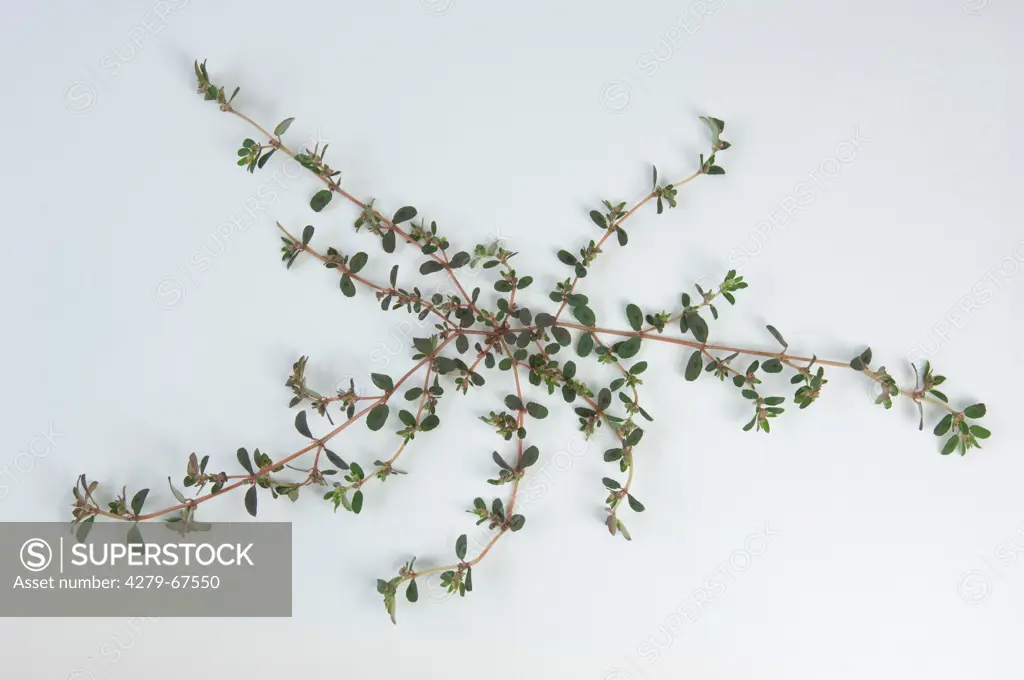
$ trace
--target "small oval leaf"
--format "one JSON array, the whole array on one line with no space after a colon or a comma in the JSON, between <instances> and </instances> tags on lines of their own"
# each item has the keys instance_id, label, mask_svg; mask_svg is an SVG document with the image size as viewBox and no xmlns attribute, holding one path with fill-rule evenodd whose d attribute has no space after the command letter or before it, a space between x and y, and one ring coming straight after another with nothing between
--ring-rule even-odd
<instances>
[{"instance_id":1,"label":"small oval leaf","mask_svg":"<svg viewBox=\"0 0 1024 680\"><path fill-rule=\"evenodd\" d=\"M297 413L294 424L298 432L304 436L311 439L313 438L309 429L307 422L307 414L304 410Z\"/></svg>"},{"instance_id":2,"label":"small oval leaf","mask_svg":"<svg viewBox=\"0 0 1024 680\"><path fill-rule=\"evenodd\" d=\"M332 191L325 189L323 189L314 194L310 201L310 206L313 211L318 212L322 211L330 202L332 198Z\"/></svg>"},{"instance_id":3,"label":"small oval leaf","mask_svg":"<svg viewBox=\"0 0 1024 680\"><path fill-rule=\"evenodd\" d=\"M256 517L257 513L257 488L255 485L251 485L245 495L244 503L247 511L251 516Z\"/></svg>"},{"instance_id":4,"label":"small oval leaf","mask_svg":"<svg viewBox=\"0 0 1024 680\"><path fill-rule=\"evenodd\" d=\"M685 379L688 381L694 381L700 376L703 366L702 356L700 351L696 350L691 355L687 363L685 371Z\"/></svg>"},{"instance_id":5,"label":"small oval leaf","mask_svg":"<svg viewBox=\"0 0 1024 680\"><path fill-rule=\"evenodd\" d=\"M457 556L461 561L465 558L467 551L467 538L466 534L462 534L457 538L455 550Z\"/></svg>"},{"instance_id":6,"label":"small oval leaf","mask_svg":"<svg viewBox=\"0 0 1024 680\"><path fill-rule=\"evenodd\" d=\"M377 431L381 429L387 421L389 413L389 408L387 404L377 404L369 413L366 420L368 428L373 431Z\"/></svg>"}]
</instances>

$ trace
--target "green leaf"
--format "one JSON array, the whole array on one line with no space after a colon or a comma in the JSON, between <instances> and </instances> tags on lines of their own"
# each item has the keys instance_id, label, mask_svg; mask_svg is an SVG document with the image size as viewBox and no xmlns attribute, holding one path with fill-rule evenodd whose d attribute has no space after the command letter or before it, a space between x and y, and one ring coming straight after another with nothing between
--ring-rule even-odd
<instances>
[{"instance_id":1,"label":"green leaf","mask_svg":"<svg viewBox=\"0 0 1024 680\"><path fill-rule=\"evenodd\" d=\"M602 478L602 482L606 488L611 489L617 489L621 487L620 483L614 479L607 477Z\"/></svg>"},{"instance_id":2,"label":"green leaf","mask_svg":"<svg viewBox=\"0 0 1024 680\"><path fill-rule=\"evenodd\" d=\"M442 263L435 260L429 260L420 265L419 270L421 274L426 275L440 271L444 269L444 265Z\"/></svg>"},{"instance_id":3,"label":"green leaf","mask_svg":"<svg viewBox=\"0 0 1024 680\"><path fill-rule=\"evenodd\" d=\"M332 198L332 191L324 189L315 193L310 202L310 206L313 211L318 212L322 211L330 202Z\"/></svg>"},{"instance_id":4,"label":"green leaf","mask_svg":"<svg viewBox=\"0 0 1024 680\"><path fill-rule=\"evenodd\" d=\"M396 238L394 230L389 229L382 236L381 242L383 250L387 253L393 253L396 246Z\"/></svg>"},{"instance_id":5,"label":"green leaf","mask_svg":"<svg viewBox=\"0 0 1024 680\"><path fill-rule=\"evenodd\" d=\"M610 406L612 399L611 391L607 388L603 388L599 391L597 403L598 410L605 411Z\"/></svg>"},{"instance_id":6,"label":"green leaf","mask_svg":"<svg viewBox=\"0 0 1024 680\"><path fill-rule=\"evenodd\" d=\"M301 239L303 245L308 245L312 238L314 234L315 230L312 225L307 225L303 230Z\"/></svg>"},{"instance_id":7,"label":"green leaf","mask_svg":"<svg viewBox=\"0 0 1024 680\"><path fill-rule=\"evenodd\" d=\"M523 451L522 457L520 463L520 467L524 469L533 465L536 463L539 457L539 449L535 446L531 446Z\"/></svg>"},{"instance_id":8,"label":"green leaf","mask_svg":"<svg viewBox=\"0 0 1024 680\"><path fill-rule=\"evenodd\" d=\"M456 370L457 366L455 360L447 357L437 356L434 362L434 366L436 371L442 374L446 374Z\"/></svg>"},{"instance_id":9,"label":"green leaf","mask_svg":"<svg viewBox=\"0 0 1024 680\"><path fill-rule=\"evenodd\" d=\"M580 336L576 350L579 357L586 357L592 352L594 345L594 341L593 336L589 333L584 333Z\"/></svg>"},{"instance_id":10,"label":"green leaf","mask_svg":"<svg viewBox=\"0 0 1024 680\"><path fill-rule=\"evenodd\" d=\"M171 481L170 477L168 477L168 482L170 489L175 497L179 503L185 503L186 499L180 490L177 489Z\"/></svg>"},{"instance_id":11,"label":"green leaf","mask_svg":"<svg viewBox=\"0 0 1024 680\"><path fill-rule=\"evenodd\" d=\"M784 339L777 329L771 325L766 325L767 329L773 336L782 346L784 350L788 348L788 343Z\"/></svg>"},{"instance_id":12,"label":"green leaf","mask_svg":"<svg viewBox=\"0 0 1024 680\"><path fill-rule=\"evenodd\" d=\"M537 327L540 328L548 327L553 325L555 321L555 317L550 314L544 313L539 313L534 317L534 321Z\"/></svg>"},{"instance_id":13,"label":"green leaf","mask_svg":"<svg viewBox=\"0 0 1024 680\"><path fill-rule=\"evenodd\" d=\"M492 458L497 465L504 470L512 471L512 468L497 451L492 451Z\"/></svg>"},{"instance_id":14,"label":"green leaf","mask_svg":"<svg viewBox=\"0 0 1024 680\"><path fill-rule=\"evenodd\" d=\"M406 590L406 596L408 601L413 603L417 602L418 598L418 590L417 585L415 579L410 580L409 584Z\"/></svg>"},{"instance_id":15,"label":"green leaf","mask_svg":"<svg viewBox=\"0 0 1024 680\"><path fill-rule=\"evenodd\" d=\"M349 469L349 465L335 453L328 449L324 448L323 450L326 456L331 463L336 467L342 470L346 470Z\"/></svg>"},{"instance_id":16,"label":"green leaf","mask_svg":"<svg viewBox=\"0 0 1024 680\"><path fill-rule=\"evenodd\" d=\"M529 402L526 407L529 415L537 419L542 419L547 417L548 413L548 409L544 406L538 403L533 402Z\"/></svg>"},{"instance_id":17,"label":"green leaf","mask_svg":"<svg viewBox=\"0 0 1024 680\"><path fill-rule=\"evenodd\" d=\"M297 413L294 423L296 428L299 433L308 438L313 438L309 429L307 422L307 415L304 410Z\"/></svg>"},{"instance_id":18,"label":"green leaf","mask_svg":"<svg viewBox=\"0 0 1024 680\"><path fill-rule=\"evenodd\" d=\"M351 502L352 510L354 514L360 514L363 504L363 494L361 490L357 490L353 496Z\"/></svg>"},{"instance_id":19,"label":"green leaf","mask_svg":"<svg viewBox=\"0 0 1024 680\"><path fill-rule=\"evenodd\" d=\"M283 120L275 127L274 132L275 136L279 137L284 134L285 134L294 120L294 116Z\"/></svg>"},{"instance_id":20,"label":"green leaf","mask_svg":"<svg viewBox=\"0 0 1024 680\"><path fill-rule=\"evenodd\" d=\"M257 163L257 168L262 169L263 168L276 151L276 149L272 149L272 150L262 155L259 159Z\"/></svg>"},{"instance_id":21,"label":"green leaf","mask_svg":"<svg viewBox=\"0 0 1024 680\"><path fill-rule=\"evenodd\" d=\"M394 385L392 379L387 374L371 373L371 379L374 385L385 392L389 393L394 391Z\"/></svg>"},{"instance_id":22,"label":"green leaf","mask_svg":"<svg viewBox=\"0 0 1024 680\"><path fill-rule=\"evenodd\" d=\"M357 462L353 462L350 467L352 473L352 477L357 480L361 480L365 477L364 472Z\"/></svg>"},{"instance_id":23,"label":"green leaf","mask_svg":"<svg viewBox=\"0 0 1024 680\"><path fill-rule=\"evenodd\" d=\"M585 326L591 327L595 325L596 321L596 317L593 311L586 305L579 305L572 308L573 315L579 322Z\"/></svg>"},{"instance_id":24,"label":"green leaf","mask_svg":"<svg viewBox=\"0 0 1024 680\"><path fill-rule=\"evenodd\" d=\"M763 370L768 373L780 373L783 369L783 364L776 358L772 358L763 362L762 367Z\"/></svg>"},{"instance_id":25,"label":"green leaf","mask_svg":"<svg viewBox=\"0 0 1024 680\"><path fill-rule=\"evenodd\" d=\"M417 214L417 210L411 206L405 206L396 211L391 221L393 224L397 224L413 219Z\"/></svg>"},{"instance_id":26,"label":"green leaf","mask_svg":"<svg viewBox=\"0 0 1024 680\"><path fill-rule=\"evenodd\" d=\"M933 431L934 435L939 436L943 436L950 430L952 423L952 414L946 414L937 424Z\"/></svg>"},{"instance_id":27,"label":"green leaf","mask_svg":"<svg viewBox=\"0 0 1024 680\"><path fill-rule=\"evenodd\" d=\"M628 304L626 308L626 314L629 325L635 331L641 331L643 320L643 315L641 310L636 304Z\"/></svg>"},{"instance_id":28,"label":"green leaf","mask_svg":"<svg viewBox=\"0 0 1024 680\"><path fill-rule=\"evenodd\" d=\"M551 327L551 334L561 347L568 346L571 342L571 335L568 330L559 326Z\"/></svg>"},{"instance_id":29,"label":"green leaf","mask_svg":"<svg viewBox=\"0 0 1024 680\"><path fill-rule=\"evenodd\" d=\"M612 462L621 459L623 455L623 452L621 448L608 449L603 455L604 462Z\"/></svg>"},{"instance_id":30,"label":"green leaf","mask_svg":"<svg viewBox=\"0 0 1024 680\"><path fill-rule=\"evenodd\" d=\"M368 414L366 421L368 428L373 431L377 431L381 429L387 421L389 413L389 408L387 404L377 404Z\"/></svg>"},{"instance_id":31,"label":"green leaf","mask_svg":"<svg viewBox=\"0 0 1024 680\"><path fill-rule=\"evenodd\" d=\"M240 449L236 455L238 457L239 461L249 474L256 474L253 470L253 465L249 458L249 452L244 449Z\"/></svg>"},{"instance_id":32,"label":"green leaf","mask_svg":"<svg viewBox=\"0 0 1024 680\"><path fill-rule=\"evenodd\" d=\"M421 430L426 431L430 431L436 428L439 424L439 418L434 414L429 414L424 418L420 424Z\"/></svg>"},{"instance_id":33,"label":"green leaf","mask_svg":"<svg viewBox=\"0 0 1024 680\"><path fill-rule=\"evenodd\" d=\"M636 336L625 341L617 343L613 346L614 351L622 358L631 358L637 354L641 346L641 338Z\"/></svg>"},{"instance_id":34,"label":"green leaf","mask_svg":"<svg viewBox=\"0 0 1024 680\"><path fill-rule=\"evenodd\" d=\"M575 266L578 262L577 258L566 250L558 250L557 255L558 259L564 264L571 266Z\"/></svg>"},{"instance_id":35,"label":"green leaf","mask_svg":"<svg viewBox=\"0 0 1024 680\"><path fill-rule=\"evenodd\" d=\"M697 341L703 343L707 342L709 330L706 322L696 311L691 311L684 314L685 321Z\"/></svg>"},{"instance_id":36,"label":"green leaf","mask_svg":"<svg viewBox=\"0 0 1024 680\"><path fill-rule=\"evenodd\" d=\"M577 369L575 362L570 360L565 362L563 366L563 375L567 380L572 378L576 375Z\"/></svg>"},{"instance_id":37,"label":"green leaf","mask_svg":"<svg viewBox=\"0 0 1024 680\"><path fill-rule=\"evenodd\" d=\"M149 492L148 488L138 491L133 497L130 504L133 514L140 515Z\"/></svg>"},{"instance_id":38,"label":"green leaf","mask_svg":"<svg viewBox=\"0 0 1024 680\"><path fill-rule=\"evenodd\" d=\"M512 532L517 532L524 526L525 522L525 517L520 514L513 514L509 519L509 527Z\"/></svg>"},{"instance_id":39,"label":"green leaf","mask_svg":"<svg viewBox=\"0 0 1024 680\"><path fill-rule=\"evenodd\" d=\"M465 558L467 551L467 538L466 534L462 534L457 538L455 550L457 556L461 561Z\"/></svg>"},{"instance_id":40,"label":"green leaf","mask_svg":"<svg viewBox=\"0 0 1024 680\"><path fill-rule=\"evenodd\" d=\"M969 418L976 419L983 417L986 413L986 406L982 402L968 407L964 411L964 415Z\"/></svg>"},{"instance_id":41,"label":"green leaf","mask_svg":"<svg viewBox=\"0 0 1024 680\"><path fill-rule=\"evenodd\" d=\"M701 116L700 118L709 128L711 132L713 145L718 146L720 141L719 136L724 129L724 122L716 118Z\"/></svg>"},{"instance_id":42,"label":"green leaf","mask_svg":"<svg viewBox=\"0 0 1024 680\"><path fill-rule=\"evenodd\" d=\"M459 268L470 262L471 258L469 253L463 251L455 254L450 260L449 265L452 268Z\"/></svg>"},{"instance_id":43,"label":"green leaf","mask_svg":"<svg viewBox=\"0 0 1024 680\"><path fill-rule=\"evenodd\" d=\"M631 508L636 512L642 512L646 509L643 504L630 494L627 495L628 502Z\"/></svg>"},{"instance_id":44,"label":"green leaf","mask_svg":"<svg viewBox=\"0 0 1024 680\"><path fill-rule=\"evenodd\" d=\"M856 370L860 371L869 365L872 357L872 353L871 348L868 348L857 357L850 361L850 367Z\"/></svg>"},{"instance_id":45,"label":"green leaf","mask_svg":"<svg viewBox=\"0 0 1024 680\"><path fill-rule=\"evenodd\" d=\"M364 252L358 252L349 259L348 266L349 270L353 273L357 273L364 267L368 260L368 255Z\"/></svg>"},{"instance_id":46,"label":"green leaf","mask_svg":"<svg viewBox=\"0 0 1024 680\"><path fill-rule=\"evenodd\" d=\"M948 439L941 452L942 455L947 455L953 452L955 449L959 440L959 437L954 435Z\"/></svg>"},{"instance_id":47,"label":"green leaf","mask_svg":"<svg viewBox=\"0 0 1024 680\"><path fill-rule=\"evenodd\" d=\"M356 293L356 288L352 280L346 272L340 279L340 289L346 297L353 297Z\"/></svg>"},{"instance_id":48,"label":"green leaf","mask_svg":"<svg viewBox=\"0 0 1024 680\"><path fill-rule=\"evenodd\" d=\"M970 434L974 436L979 439L987 439L991 435L990 431L983 427L979 425L972 425L969 429Z\"/></svg>"},{"instance_id":49,"label":"green leaf","mask_svg":"<svg viewBox=\"0 0 1024 680\"><path fill-rule=\"evenodd\" d=\"M506 395L504 402L506 407L512 410L521 410L524 408L523 403L519 397L515 395Z\"/></svg>"},{"instance_id":50,"label":"green leaf","mask_svg":"<svg viewBox=\"0 0 1024 680\"><path fill-rule=\"evenodd\" d=\"M244 504L247 511L251 516L256 517L257 513L257 488L255 485L251 485L247 491L244 498Z\"/></svg>"},{"instance_id":51,"label":"green leaf","mask_svg":"<svg viewBox=\"0 0 1024 680\"><path fill-rule=\"evenodd\" d=\"M593 222L598 226L603 229L607 229L607 222L605 216L597 210L591 210L589 214Z\"/></svg>"},{"instance_id":52,"label":"green leaf","mask_svg":"<svg viewBox=\"0 0 1024 680\"><path fill-rule=\"evenodd\" d=\"M696 349L691 355L687 363L685 371L685 379L688 381L694 381L699 377L703 368L703 362L701 352Z\"/></svg>"}]
</instances>

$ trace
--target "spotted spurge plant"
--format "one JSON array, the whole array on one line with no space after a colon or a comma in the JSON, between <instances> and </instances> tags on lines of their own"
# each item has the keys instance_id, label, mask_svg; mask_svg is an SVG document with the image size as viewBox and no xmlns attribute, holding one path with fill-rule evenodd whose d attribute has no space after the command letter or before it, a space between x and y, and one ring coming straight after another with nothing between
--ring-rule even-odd
<instances>
[{"instance_id":1,"label":"spotted spurge plant","mask_svg":"<svg viewBox=\"0 0 1024 680\"><path fill-rule=\"evenodd\" d=\"M182 533L208 528L194 518L201 503L238 490L249 513L256 517L261 497L298 499L303 489L315 490L334 509L360 515L371 487L403 472L395 465L417 437L427 436L442 424L439 402L452 392L467 394L485 383L483 368L509 374L509 394L478 418L498 434L505 452L493 451L495 473L488 484L508 488L505 497L473 498L466 510L490 531L487 542L471 557L466 533L457 538L451 564L419 569L411 558L392 577L379 579L376 586L393 621L398 598L418 601L418 581L437 574L444 589L464 595L473 590L473 571L499 539L523 529L526 519L516 503L520 483L542 456L541 448L529 437L528 422L549 416L549 407L526 396L524 381L574 405L579 428L588 438L598 432L614 443L603 454L610 471L602 480L607 532L630 540L623 509L638 513L646 509L634 492L645 424L657 409L641 404L640 388L648 362L636 359L646 343L667 342L688 352L683 378L695 382L704 372L733 385L752 411L743 429L768 433L786 410L774 374L791 373L792 402L804 410L817 401L827 383L825 368L850 370L877 384L877 403L888 409L901 396L917 406L923 430L925 404L941 412L933 433L943 439L941 454L966 453L990 433L975 422L987 413L983 403L956 409L939 387L946 381L925 362L913 387L901 387L884 367L873 368L870 348L843 362L793 354L780 330L767 326L773 349L751 349L709 342L711 327L723 302L732 307L748 283L730 270L716 287L682 294L670 310L645 310L632 303L623 309L625 325L599 322L581 285L609 245L627 246L626 221L649 204L660 215L677 207L679 190L693 181L725 174L719 156L731 146L722 137L726 123L715 117L700 118L709 131L709 150L695 159L696 169L676 181L664 182L652 168L650 191L634 203L607 199L588 214L596 235L585 246L556 252L569 274L548 291L552 311L538 312L524 305L520 293L535 281L514 266L517 255L495 241L460 250L412 205L385 210L384 203L356 198L341 185L341 173L327 164L327 146L293 150L283 139L294 119L288 117L270 131L234 107L236 94L211 81L205 63L195 63L199 94L252 129L238 150L238 165L253 173L263 168L276 153L295 160L310 173L312 212L320 214L334 201L347 201L359 211L353 226L388 257L399 245L416 248L423 256L418 276L450 278L453 293L427 295L394 264L386 281L373 281L361 274L370 255L313 246L314 226L291 229L280 224L282 258L288 268L307 255L337 275L342 297L368 292L383 311L405 312L434 323L430 335L413 339L412 367L399 377L373 373L373 391L358 394L353 384L326 395L307 385L305 355L294 363L285 385L291 392L290 407L298 408L293 425L306 443L295 451L275 457L258 449L238 448L230 472L213 470L208 456L189 455L179 485L167 478L174 505L145 512L150 488L103 503L97 499L97 483L81 475L74 486L74 518L81 539L98 516L135 523L162 517ZM332 452L335 438L361 420L370 430L393 429L398 441L391 457L363 465ZM586 359L613 366L618 377L606 385L582 380L578 371ZM492 291L465 289L458 272L468 266L494 271ZM311 413L327 422L310 421Z\"/></svg>"}]
</instances>

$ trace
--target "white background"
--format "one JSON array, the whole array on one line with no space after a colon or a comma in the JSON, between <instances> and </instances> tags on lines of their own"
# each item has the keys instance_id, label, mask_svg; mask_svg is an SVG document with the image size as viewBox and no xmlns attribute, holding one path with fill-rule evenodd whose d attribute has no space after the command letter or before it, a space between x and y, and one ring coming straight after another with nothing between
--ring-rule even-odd
<instances>
[{"instance_id":1,"label":"white background","mask_svg":"<svg viewBox=\"0 0 1024 680\"><path fill-rule=\"evenodd\" d=\"M681 378L687 353L669 345L648 346L643 400L656 419L639 449L636 494L648 507L643 515L624 514L635 540L612 539L599 523L607 432L583 445L568 407L552 399L552 417L530 433L542 451L541 482L524 508L526 530L502 540L475 572L476 591L463 601L399 603L399 626L389 623L373 584L415 553L424 565L450 559L455 538L474 526L463 510L494 472L489 453L502 442L477 420L511 389L509 374L491 373L487 391L441 401L442 429L417 439L400 461L410 475L370 487L362 515L336 514L313 493L296 503L263 501L260 516L294 522L294 617L286 620L2 620L0 653L12 678L273 677L313 671L362 677L639 678L714 677L1007 677L1019 669L1024 579L1021 439L1016 427L1024 242L1020 219L1021 6L1008 0L636 2L223 2L124 0L105 3L6 3L2 12L5 255L0 281L4 329L0 520L67 520L74 477L85 471L109 492L152 486L151 504L170 500L165 477L180 478L191 450L230 470L239 445L283 455L301 445L283 383L295 358L309 354L311 384L324 390L348 375L366 387L370 370L399 375L411 366L408 315L381 313L367 292L343 299L334 275L306 260L285 271L273 222L318 226L315 244L371 254L368 274L384 280L391 263L367 234L352 232L353 210L337 201L317 216L306 205L318 184L275 163L254 177L234 166L235 150L250 130L195 94L191 60L207 56L215 82L243 87L235 104L267 126L296 115L288 140L326 139L345 188L389 211L413 203L462 249L500 234L536 282L524 299L538 312L563 268L553 253L598 235L585 213L605 198L634 201L648 191L651 162L668 178L690 173L708 139L697 115L721 116L733 148L720 157L728 175L700 178L681 191L679 208L659 217L648 207L629 221L630 247L611 247L582 286L603 324L625 328L624 303L672 310L683 291L737 266L751 285L711 328L716 340L772 349L764 323L779 327L795 351L844 361L867 346L901 381L911 377L908 359L932 359L958 407L985 400L992 437L983 450L946 458L907 402L888 412L873 405L862 377L835 368L820 403L777 420L771 436L741 432L748 406L730 385ZM363 464L390 455L395 437L358 426L335 448ZM206 520L248 520L237 494L202 506ZM814 197L793 217L783 209L809 187ZM403 282L412 283L417 256L404 249ZM585 376L600 383L611 375L588 361Z\"/></svg>"}]
</instances>

